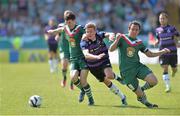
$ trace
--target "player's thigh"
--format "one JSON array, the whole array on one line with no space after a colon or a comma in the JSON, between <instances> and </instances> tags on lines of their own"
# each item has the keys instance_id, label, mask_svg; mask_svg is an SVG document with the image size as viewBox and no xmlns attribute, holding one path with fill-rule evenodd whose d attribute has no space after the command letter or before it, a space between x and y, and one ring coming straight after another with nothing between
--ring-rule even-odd
<instances>
[{"instance_id":1,"label":"player's thigh","mask_svg":"<svg viewBox=\"0 0 180 116\"><path fill-rule=\"evenodd\" d=\"M80 69L79 65L77 61L70 61L70 70L80 70Z\"/></svg>"},{"instance_id":2,"label":"player's thigh","mask_svg":"<svg viewBox=\"0 0 180 116\"><path fill-rule=\"evenodd\" d=\"M151 73L147 75L144 79L144 81L148 82L150 85L155 85L159 82L158 81L156 77L153 73Z\"/></svg>"},{"instance_id":3,"label":"player's thigh","mask_svg":"<svg viewBox=\"0 0 180 116\"><path fill-rule=\"evenodd\" d=\"M113 72L111 67L106 67L105 69L104 67L104 72L107 78L112 79L114 79L114 72Z\"/></svg>"},{"instance_id":4,"label":"player's thigh","mask_svg":"<svg viewBox=\"0 0 180 116\"><path fill-rule=\"evenodd\" d=\"M52 53L57 54L58 44L49 44L49 51L54 52Z\"/></svg>"},{"instance_id":5,"label":"player's thigh","mask_svg":"<svg viewBox=\"0 0 180 116\"><path fill-rule=\"evenodd\" d=\"M172 55L174 56L170 57L170 64L172 68L176 68L177 66L178 61L177 56L178 55Z\"/></svg>"},{"instance_id":6,"label":"player's thigh","mask_svg":"<svg viewBox=\"0 0 180 116\"><path fill-rule=\"evenodd\" d=\"M109 87L109 86L112 82L107 78L105 78L104 81L103 81L106 86Z\"/></svg>"},{"instance_id":7,"label":"player's thigh","mask_svg":"<svg viewBox=\"0 0 180 116\"><path fill-rule=\"evenodd\" d=\"M93 76L98 80L100 81L98 82L103 82L105 77L104 69L101 67L97 67L95 68L89 68L90 71Z\"/></svg>"},{"instance_id":8,"label":"player's thigh","mask_svg":"<svg viewBox=\"0 0 180 116\"><path fill-rule=\"evenodd\" d=\"M164 72L168 72L168 67L170 63L170 60L168 56L162 56L164 55L160 56L159 60L160 64L163 69Z\"/></svg>"},{"instance_id":9,"label":"player's thigh","mask_svg":"<svg viewBox=\"0 0 180 116\"><path fill-rule=\"evenodd\" d=\"M80 70L87 69L88 69L87 63L86 62L84 58L80 59L79 58L78 62Z\"/></svg>"},{"instance_id":10,"label":"player's thigh","mask_svg":"<svg viewBox=\"0 0 180 116\"><path fill-rule=\"evenodd\" d=\"M69 60L64 58L65 59L61 59L61 63L62 69L67 69L68 68Z\"/></svg>"},{"instance_id":11,"label":"player's thigh","mask_svg":"<svg viewBox=\"0 0 180 116\"><path fill-rule=\"evenodd\" d=\"M128 88L132 90L134 93L136 91L139 85L139 82L137 78L132 78L134 79L130 82L126 84Z\"/></svg>"},{"instance_id":12,"label":"player's thigh","mask_svg":"<svg viewBox=\"0 0 180 116\"><path fill-rule=\"evenodd\" d=\"M137 77L142 80L143 80L147 77L146 76L152 73L152 70L146 66L145 65L141 65L137 70Z\"/></svg>"},{"instance_id":13,"label":"player's thigh","mask_svg":"<svg viewBox=\"0 0 180 116\"><path fill-rule=\"evenodd\" d=\"M132 82L133 80L134 82L135 77L136 79L137 73L138 73L136 69L129 69L129 70L122 72L120 72L120 74L122 78L123 83L127 84Z\"/></svg>"},{"instance_id":14,"label":"player's thigh","mask_svg":"<svg viewBox=\"0 0 180 116\"><path fill-rule=\"evenodd\" d=\"M137 74L136 69L132 69L124 72L121 72L121 75L123 79L123 83L125 83L129 89L131 89L134 93L137 89L139 84L139 82L136 76Z\"/></svg>"},{"instance_id":15,"label":"player's thigh","mask_svg":"<svg viewBox=\"0 0 180 116\"><path fill-rule=\"evenodd\" d=\"M88 69L84 69L80 71L80 79L82 86L86 86L87 84L87 78L89 70Z\"/></svg>"},{"instance_id":16,"label":"player's thigh","mask_svg":"<svg viewBox=\"0 0 180 116\"><path fill-rule=\"evenodd\" d=\"M71 70L70 72L70 76L72 81L75 82L77 81L79 75L79 71L77 70Z\"/></svg>"}]
</instances>

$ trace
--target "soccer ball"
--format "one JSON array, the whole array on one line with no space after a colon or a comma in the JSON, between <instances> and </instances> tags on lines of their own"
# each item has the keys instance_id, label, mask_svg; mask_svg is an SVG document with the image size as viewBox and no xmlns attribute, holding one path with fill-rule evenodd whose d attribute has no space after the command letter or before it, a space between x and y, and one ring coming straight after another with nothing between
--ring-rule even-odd
<instances>
[{"instance_id":1,"label":"soccer ball","mask_svg":"<svg viewBox=\"0 0 180 116\"><path fill-rule=\"evenodd\" d=\"M29 101L29 105L32 107L40 107L42 102L42 98L41 97L37 95L34 95L30 97L28 103Z\"/></svg>"}]
</instances>

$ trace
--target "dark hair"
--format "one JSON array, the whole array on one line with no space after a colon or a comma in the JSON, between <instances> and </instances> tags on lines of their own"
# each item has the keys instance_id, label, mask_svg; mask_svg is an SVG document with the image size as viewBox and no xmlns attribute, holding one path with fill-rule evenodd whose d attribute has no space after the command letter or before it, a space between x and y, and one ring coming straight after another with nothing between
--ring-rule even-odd
<instances>
[{"instance_id":1,"label":"dark hair","mask_svg":"<svg viewBox=\"0 0 180 116\"><path fill-rule=\"evenodd\" d=\"M132 20L129 24L128 28L130 29L130 28L132 24L140 26L139 27L139 31L141 28L141 23L139 21L135 20L133 22Z\"/></svg>"},{"instance_id":2,"label":"dark hair","mask_svg":"<svg viewBox=\"0 0 180 116\"><path fill-rule=\"evenodd\" d=\"M168 19L168 15L167 11L161 11L159 14L159 16L162 15L166 16Z\"/></svg>"},{"instance_id":3,"label":"dark hair","mask_svg":"<svg viewBox=\"0 0 180 116\"><path fill-rule=\"evenodd\" d=\"M75 14L71 11L70 10L66 10L64 13L64 20L67 20L65 21L70 20L75 20L76 18Z\"/></svg>"}]
</instances>

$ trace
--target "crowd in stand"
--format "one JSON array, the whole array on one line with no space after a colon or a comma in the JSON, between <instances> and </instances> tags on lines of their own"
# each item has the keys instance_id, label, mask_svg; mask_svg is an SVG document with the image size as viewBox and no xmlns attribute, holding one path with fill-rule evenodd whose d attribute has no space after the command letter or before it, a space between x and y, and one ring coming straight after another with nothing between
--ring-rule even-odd
<instances>
[{"instance_id":1,"label":"crowd in stand","mask_svg":"<svg viewBox=\"0 0 180 116\"><path fill-rule=\"evenodd\" d=\"M63 22L63 12L68 9L74 11L76 14L78 23L83 25L89 21L93 21L97 24L99 29L102 30L109 31L126 33L127 26L130 21L136 19L140 21L143 25L143 29L142 33L146 35L149 31L153 31L157 24L157 13L163 10L168 0L0 0L0 37L24 36L39 35L43 35L45 25L47 24L49 18L53 18L57 19L57 23Z\"/></svg>"}]
</instances>

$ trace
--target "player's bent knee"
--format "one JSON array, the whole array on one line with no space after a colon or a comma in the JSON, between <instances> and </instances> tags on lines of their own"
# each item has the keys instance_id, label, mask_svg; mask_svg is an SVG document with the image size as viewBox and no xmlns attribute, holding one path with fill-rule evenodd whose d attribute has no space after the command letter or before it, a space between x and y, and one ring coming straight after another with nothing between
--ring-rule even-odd
<instances>
[{"instance_id":1,"label":"player's bent knee","mask_svg":"<svg viewBox=\"0 0 180 116\"><path fill-rule=\"evenodd\" d=\"M114 79L114 74L107 74L106 77L108 79Z\"/></svg>"},{"instance_id":2,"label":"player's bent knee","mask_svg":"<svg viewBox=\"0 0 180 116\"><path fill-rule=\"evenodd\" d=\"M71 76L71 80L72 82L76 82L78 79L78 78L73 76L72 78Z\"/></svg>"},{"instance_id":3,"label":"player's bent knee","mask_svg":"<svg viewBox=\"0 0 180 116\"><path fill-rule=\"evenodd\" d=\"M152 85L153 83L153 87L154 86L158 84L158 81L156 77L154 76L152 83L153 81Z\"/></svg>"},{"instance_id":4,"label":"player's bent knee","mask_svg":"<svg viewBox=\"0 0 180 116\"><path fill-rule=\"evenodd\" d=\"M158 80L155 78L148 83L152 86L154 86L158 84Z\"/></svg>"}]
</instances>

